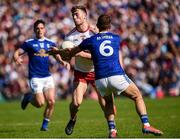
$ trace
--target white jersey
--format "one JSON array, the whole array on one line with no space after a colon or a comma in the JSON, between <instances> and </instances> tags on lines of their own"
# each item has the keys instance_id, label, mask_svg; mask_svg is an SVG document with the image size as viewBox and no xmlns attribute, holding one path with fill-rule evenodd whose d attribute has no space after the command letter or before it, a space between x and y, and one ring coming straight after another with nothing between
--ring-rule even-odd
<instances>
[{"instance_id":1,"label":"white jersey","mask_svg":"<svg viewBox=\"0 0 180 139\"><path fill-rule=\"evenodd\" d=\"M84 32L80 32L75 28L68 34L67 35L65 39L66 40L73 42L73 44L77 47L83 40L92 36L95 35L95 32L90 26L88 30ZM94 71L94 67L93 62L91 59L84 58L79 56L76 56L75 59L75 70L82 72L92 72Z\"/></svg>"}]
</instances>

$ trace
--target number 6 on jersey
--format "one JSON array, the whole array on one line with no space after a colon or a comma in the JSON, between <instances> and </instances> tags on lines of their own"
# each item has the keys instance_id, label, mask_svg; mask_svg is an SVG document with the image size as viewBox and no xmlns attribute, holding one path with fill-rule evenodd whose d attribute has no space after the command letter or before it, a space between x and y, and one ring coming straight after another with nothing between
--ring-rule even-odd
<instances>
[{"instance_id":1,"label":"number 6 on jersey","mask_svg":"<svg viewBox=\"0 0 180 139\"><path fill-rule=\"evenodd\" d=\"M100 45L99 50L101 55L106 56L111 56L113 54L114 50L113 49L109 44L111 44L111 41L110 40L107 40L103 41ZM108 49L108 52L104 50Z\"/></svg>"}]
</instances>

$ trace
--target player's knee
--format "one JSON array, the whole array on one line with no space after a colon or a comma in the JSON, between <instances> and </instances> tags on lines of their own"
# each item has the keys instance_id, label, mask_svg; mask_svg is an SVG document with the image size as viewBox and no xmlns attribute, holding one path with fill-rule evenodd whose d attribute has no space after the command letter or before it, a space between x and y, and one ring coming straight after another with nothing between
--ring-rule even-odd
<instances>
[{"instance_id":1,"label":"player's knee","mask_svg":"<svg viewBox=\"0 0 180 139\"><path fill-rule=\"evenodd\" d=\"M55 100L48 100L47 104L48 102L48 106L53 107L55 104Z\"/></svg>"},{"instance_id":2,"label":"player's knee","mask_svg":"<svg viewBox=\"0 0 180 139\"><path fill-rule=\"evenodd\" d=\"M135 90L132 96L132 99L135 101L139 99L142 99L142 96L139 90L137 90L139 89Z\"/></svg>"}]
</instances>

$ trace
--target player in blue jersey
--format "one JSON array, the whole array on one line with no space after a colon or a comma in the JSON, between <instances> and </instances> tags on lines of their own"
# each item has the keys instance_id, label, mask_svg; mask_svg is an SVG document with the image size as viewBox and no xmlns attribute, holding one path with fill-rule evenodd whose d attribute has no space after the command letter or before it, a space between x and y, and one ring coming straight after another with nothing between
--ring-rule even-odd
<instances>
[{"instance_id":1,"label":"player in blue jersey","mask_svg":"<svg viewBox=\"0 0 180 139\"><path fill-rule=\"evenodd\" d=\"M54 110L55 98L55 87L53 79L49 71L49 57L48 53L47 53L49 49L56 46L54 42L50 40L45 37L45 22L42 20L37 20L34 24L34 30L36 37L32 39L27 40L23 43L21 47L16 50L14 54L14 61L15 61L17 65L21 65L23 62L22 55L26 53L28 55L29 61L28 65L29 67L29 82L32 93L29 93L25 94L23 99L21 103L21 107L24 111L29 103L38 108L42 107L46 102L47 104L45 108L43 122L41 127L41 131L47 131L48 129L48 124L52 115Z\"/></svg>"},{"instance_id":2,"label":"player in blue jersey","mask_svg":"<svg viewBox=\"0 0 180 139\"><path fill-rule=\"evenodd\" d=\"M120 43L121 39L118 35L108 32L110 28L111 22L110 16L103 14L98 18L97 27L98 27L100 32L97 34L83 41L78 47L66 50L63 51L59 50L58 51L54 50L53 53L59 53L64 60L68 60L69 59L77 53L83 50L90 50L95 68L95 70L96 86L99 91L101 95L101 96L106 97L114 93L120 94L121 93L126 96L135 101L136 110L141 120L142 124L142 132L144 133L157 135L161 135L164 133L163 132L151 126L148 119L146 108L143 98L140 91L137 87L128 77L121 66L120 53ZM116 133L115 135L110 137L116 137ZM110 109L113 109L112 105Z\"/></svg>"}]
</instances>

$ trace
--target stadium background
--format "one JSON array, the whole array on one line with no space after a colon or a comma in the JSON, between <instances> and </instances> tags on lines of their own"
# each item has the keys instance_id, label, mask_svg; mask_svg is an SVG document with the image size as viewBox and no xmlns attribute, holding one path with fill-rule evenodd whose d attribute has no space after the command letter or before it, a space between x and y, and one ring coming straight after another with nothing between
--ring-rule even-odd
<instances>
[{"instance_id":1,"label":"stadium background","mask_svg":"<svg viewBox=\"0 0 180 139\"><path fill-rule=\"evenodd\" d=\"M57 42L58 46L60 46L65 36L74 26L71 15L70 10L73 5L82 4L87 6L90 24L96 24L97 17L102 13L106 12L111 15L113 24L111 30L122 36L122 52L124 59L124 68L133 81L137 84L142 91L144 96L147 96L151 98L162 98L165 96L179 96L180 80L180 56L179 58L180 50L180 4L179 0L96 0L88 1L84 0L80 1L76 0L21 0L17 1L13 0L1 0L0 3L0 101L4 101L19 100L23 94L30 91L28 86L27 73L28 73L27 64L28 60L26 56L24 58L25 60L23 66L16 66L12 61L12 57L15 50L27 39L33 37L33 24L36 19L41 18L45 20L47 24L47 37ZM55 80L57 88L57 99L66 99L72 94L73 69L69 72L61 65L51 58L51 63L50 70L51 70ZM96 99L95 93L90 86L86 97Z\"/></svg>"}]
</instances>

